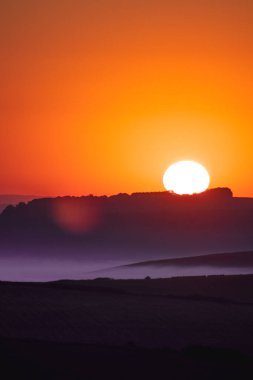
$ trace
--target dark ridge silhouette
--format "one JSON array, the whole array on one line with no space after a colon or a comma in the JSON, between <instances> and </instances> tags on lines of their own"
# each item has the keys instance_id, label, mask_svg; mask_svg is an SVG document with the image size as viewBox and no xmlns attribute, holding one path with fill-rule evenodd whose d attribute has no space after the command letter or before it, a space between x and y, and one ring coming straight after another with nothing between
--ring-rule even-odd
<instances>
[{"instance_id":1,"label":"dark ridge silhouette","mask_svg":"<svg viewBox=\"0 0 253 380\"><path fill-rule=\"evenodd\" d=\"M12 194L14 195L7 194L4 194L0 195L0 213L9 205L16 205L20 203L21 202L28 202L34 199L40 198L42 197L31 195L18 195Z\"/></svg>"},{"instance_id":2,"label":"dark ridge silhouette","mask_svg":"<svg viewBox=\"0 0 253 380\"><path fill-rule=\"evenodd\" d=\"M158 266L195 266L193 267L202 266L235 267L239 268L242 267L253 267L253 251L248 251L246 252L241 252L221 253L204 255L171 259L153 260L141 262L120 266L119 268L127 267Z\"/></svg>"},{"instance_id":3,"label":"dark ridge silhouette","mask_svg":"<svg viewBox=\"0 0 253 380\"><path fill-rule=\"evenodd\" d=\"M134 252L145 252L145 257L150 257L149 252L157 252L157 257L176 255L181 251L187 255L205 251L212 252L226 250L248 250L253 248L253 199L241 198L234 198L230 189L226 188L218 188L209 190L201 194L189 196L181 196L167 192L120 194L109 197L105 196L63 197L39 199L33 200L27 204L21 203L16 206L8 206L0 216L0 247L15 246L28 246L48 244L84 247L117 248L117 256L123 255L122 249Z\"/></svg>"},{"instance_id":4,"label":"dark ridge silhouette","mask_svg":"<svg viewBox=\"0 0 253 380\"><path fill-rule=\"evenodd\" d=\"M58 287L62 289L71 290L78 289L82 291L95 291L98 293L112 293L125 294L146 295L158 297L177 297L191 300L192 299L204 301L217 300L217 301L253 305L253 295L252 291L253 281L253 274L248 275L208 276L191 276L157 279L148 278L136 280L116 280L105 278L98 278L94 280L62 280L46 283L41 283L37 285L40 287ZM13 286L31 286L36 284L22 283L8 283L1 283Z\"/></svg>"}]
</instances>

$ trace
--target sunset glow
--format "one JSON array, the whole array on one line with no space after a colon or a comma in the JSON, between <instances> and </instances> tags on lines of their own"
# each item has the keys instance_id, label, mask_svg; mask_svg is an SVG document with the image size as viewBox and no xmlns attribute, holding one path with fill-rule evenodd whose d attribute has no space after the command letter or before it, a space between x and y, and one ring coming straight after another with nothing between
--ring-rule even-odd
<instances>
[{"instance_id":1,"label":"sunset glow","mask_svg":"<svg viewBox=\"0 0 253 380\"><path fill-rule=\"evenodd\" d=\"M248 0L234 1L223 0L207 1L135 1L37 1L24 0L20 1L2 1L0 7L0 34L4 36L1 46L0 142L1 162L0 190L2 194L67 195L131 193L137 191L159 191L163 189L161 175L168 162L175 162L190 157L206 164L212 174L212 187L229 186L237 196L253 196L253 185L251 173L253 162L252 148L253 134L252 90L253 70L252 37L253 33L252 10L253 2Z\"/></svg>"}]
</instances>

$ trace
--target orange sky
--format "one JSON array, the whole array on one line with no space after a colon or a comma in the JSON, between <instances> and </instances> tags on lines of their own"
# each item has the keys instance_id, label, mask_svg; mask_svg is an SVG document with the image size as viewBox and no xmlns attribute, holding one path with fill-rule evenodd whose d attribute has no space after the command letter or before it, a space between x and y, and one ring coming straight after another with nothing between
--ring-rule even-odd
<instances>
[{"instance_id":1,"label":"orange sky","mask_svg":"<svg viewBox=\"0 0 253 380\"><path fill-rule=\"evenodd\" d=\"M196 160L206 166L211 176L211 187L230 186L236 195L253 196L253 112L252 99L253 77L253 0L27 0L0 1L0 110L0 193L54 195L109 194L123 192L163 190L162 177L165 170L171 163L183 159Z\"/></svg>"}]
</instances>

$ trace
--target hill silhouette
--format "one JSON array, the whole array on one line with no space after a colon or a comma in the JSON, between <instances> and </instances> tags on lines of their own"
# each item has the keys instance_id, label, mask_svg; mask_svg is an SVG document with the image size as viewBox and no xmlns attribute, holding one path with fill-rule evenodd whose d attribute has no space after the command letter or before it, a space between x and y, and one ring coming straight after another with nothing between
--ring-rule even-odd
<instances>
[{"instance_id":1,"label":"hill silhouette","mask_svg":"<svg viewBox=\"0 0 253 380\"><path fill-rule=\"evenodd\" d=\"M253 267L253 251L246 252L237 252L221 253L204 255L179 258L172 259L154 260L147 261L130 264L123 266L126 267L131 267L154 266L195 266L193 267L200 266L238 267Z\"/></svg>"},{"instance_id":2,"label":"hill silhouette","mask_svg":"<svg viewBox=\"0 0 253 380\"><path fill-rule=\"evenodd\" d=\"M181 252L188 255L198 252L210 252L226 250L236 251L253 249L253 198L234 198L229 188L219 188L209 190L198 195L186 196L179 196L168 192L121 194L110 196L59 197L33 200L27 204L21 203L16 206L8 206L0 216L0 247L13 246L31 246L41 244L75 247L115 248L118 256L125 255L125 251L135 252L137 259L142 257L138 254L145 251L145 257L151 257L150 252L156 252L156 258L175 256Z\"/></svg>"},{"instance_id":3,"label":"hill silhouette","mask_svg":"<svg viewBox=\"0 0 253 380\"><path fill-rule=\"evenodd\" d=\"M32 200L40 197L32 195L25 195L7 194L2 194L4 195L0 195L0 213L9 205L16 205L20 203L21 202L28 202Z\"/></svg>"}]
</instances>

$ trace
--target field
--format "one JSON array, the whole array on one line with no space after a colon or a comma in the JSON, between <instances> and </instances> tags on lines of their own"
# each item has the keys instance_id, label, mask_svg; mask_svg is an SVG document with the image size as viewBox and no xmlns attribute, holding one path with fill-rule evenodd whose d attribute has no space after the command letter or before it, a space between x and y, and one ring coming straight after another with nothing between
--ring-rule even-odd
<instances>
[{"instance_id":1,"label":"field","mask_svg":"<svg viewBox=\"0 0 253 380\"><path fill-rule=\"evenodd\" d=\"M148 357L154 360L152 366L158 362L160 370L167 363L171 362L174 379L185 374L174 363L182 364L193 369L185 372L197 379L196 366L202 371L231 371L231 376L251 366L251 357L253 353L253 296L252 291L253 275L247 276L221 276L178 278L155 280L121 280L99 279L91 281L61 281L49 283L0 283L0 330L2 353L2 359L6 366L11 360L21 365L23 371L29 368L25 366L26 360L34 362L29 371L35 370L41 366L55 377L57 373L61 373L60 378L72 378L65 373L75 372L74 378L82 377L86 370L99 378L104 364L108 366L107 371L115 367L115 360L127 368L142 370L145 362L146 376L150 375ZM102 365L97 368L93 365L96 361ZM128 372L123 372L121 379ZM72 361L79 363L71 365Z\"/></svg>"}]
</instances>

